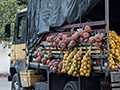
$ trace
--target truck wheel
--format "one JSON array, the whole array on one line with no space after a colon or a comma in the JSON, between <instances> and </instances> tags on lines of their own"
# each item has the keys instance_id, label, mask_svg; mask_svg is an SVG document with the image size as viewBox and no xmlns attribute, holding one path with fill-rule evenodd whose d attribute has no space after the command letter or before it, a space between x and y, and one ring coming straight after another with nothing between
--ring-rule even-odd
<instances>
[{"instance_id":1,"label":"truck wheel","mask_svg":"<svg viewBox=\"0 0 120 90\"><path fill-rule=\"evenodd\" d=\"M12 81L11 90L20 90L19 81L18 83L18 78L17 74L14 74L13 79L12 77Z\"/></svg>"},{"instance_id":2,"label":"truck wheel","mask_svg":"<svg viewBox=\"0 0 120 90\"><path fill-rule=\"evenodd\" d=\"M78 90L78 85L77 81L69 81L65 86L63 90Z\"/></svg>"}]
</instances>

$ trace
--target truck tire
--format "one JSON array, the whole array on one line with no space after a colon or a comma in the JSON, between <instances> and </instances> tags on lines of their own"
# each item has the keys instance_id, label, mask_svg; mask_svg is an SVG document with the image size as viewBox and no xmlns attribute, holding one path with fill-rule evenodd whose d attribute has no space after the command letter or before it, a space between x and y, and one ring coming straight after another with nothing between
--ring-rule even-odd
<instances>
[{"instance_id":1,"label":"truck tire","mask_svg":"<svg viewBox=\"0 0 120 90\"><path fill-rule=\"evenodd\" d=\"M63 90L78 90L78 85L77 81L69 81L65 86Z\"/></svg>"},{"instance_id":2,"label":"truck tire","mask_svg":"<svg viewBox=\"0 0 120 90\"><path fill-rule=\"evenodd\" d=\"M17 74L14 74L12 81L11 90L33 90L30 88L23 88L19 86L18 78Z\"/></svg>"},{"instance_id":3,"label":"truck tire","mask_svg":"<svg viewBox=\"0 0 120 90\"><path fill-rule=\"evenodd\" d=\"M19 81L18 83L18 78L17 74L14 74L14 75L12 79L11 90L20 90Z\"/></svg>"}]
</instances>

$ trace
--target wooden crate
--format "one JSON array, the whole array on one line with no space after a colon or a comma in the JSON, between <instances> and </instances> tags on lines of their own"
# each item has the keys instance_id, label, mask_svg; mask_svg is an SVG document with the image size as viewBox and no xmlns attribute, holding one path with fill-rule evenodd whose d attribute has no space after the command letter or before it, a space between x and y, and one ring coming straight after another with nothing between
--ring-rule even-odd
<instances>
[{"instance_id":1,"label":"wooden crate","mask_svg":"<svg viewBox=\"0 0 120 90\"><path fill-rule=\"evenodd\" d=\"M117 71L111 72L111 84L112 90L120 90L120 71L119 70Z\"/></svg>"}]
</instances>

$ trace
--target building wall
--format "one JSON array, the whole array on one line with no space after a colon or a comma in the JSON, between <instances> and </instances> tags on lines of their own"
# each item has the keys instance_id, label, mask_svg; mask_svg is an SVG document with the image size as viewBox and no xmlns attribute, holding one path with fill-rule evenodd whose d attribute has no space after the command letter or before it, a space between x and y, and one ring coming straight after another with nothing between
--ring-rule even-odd
<instances>
[{"instance_id":1,"label":"building wall","mask_svg":"<svg viewBox=\"0 0 120 90\"><path fill-rule=\"evenodd\" d=\"M10 54L10 49L7 48L3 49L2 46L4 44L0 44L0 74L8 74L9 72L10 62L10 58L8 56L9 52Z\"/></svg>"}]
</instances>

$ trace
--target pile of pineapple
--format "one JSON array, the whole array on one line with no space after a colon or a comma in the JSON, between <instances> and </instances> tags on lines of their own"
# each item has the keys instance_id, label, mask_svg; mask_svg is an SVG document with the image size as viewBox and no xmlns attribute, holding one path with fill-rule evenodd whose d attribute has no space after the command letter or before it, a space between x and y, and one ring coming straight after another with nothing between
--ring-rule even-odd
<instances>
[{"instance_id":1,"label":"pile of pineapple","mask_svg":"<svg viewBox=\"0 0 120 90\"><path fill-rule=\"evenodd\" d=\"M63 66L61 72L64 73L69 73L67 74L71 75L75 77L84 76L89 77L90 76L91 68L91 61L92 63L91 56L91 49L92 47L89 48L89 49L83 58L83 60L81 56L82 56L82 46L79 50L79 52L77 47L76 46L73 51L70 49L67 51L66 52L63 59Z\"/></svg>"},{"instance_id":2,"label":"pile of pineapple","mask_svg":"<svg viewBox=\"0 0 120 90\"><path fill-rule=\"evenodd\" d=\"M110 58L109 56L110 60L109 63L110 61L110 68L113 69L118 69L118 66L116 64L117 62L120 66L120 38L116 33L115 31L109 31L109 35L110 47Z\"/></svg>"}]
</instances>

